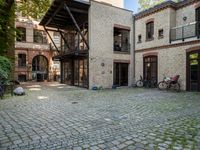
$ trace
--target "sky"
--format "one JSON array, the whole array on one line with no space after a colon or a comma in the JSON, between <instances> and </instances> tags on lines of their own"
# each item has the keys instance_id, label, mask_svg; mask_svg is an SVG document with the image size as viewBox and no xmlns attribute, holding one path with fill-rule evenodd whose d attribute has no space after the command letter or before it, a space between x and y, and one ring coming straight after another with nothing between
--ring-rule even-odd
<instances>
[{"instance_id":1,"label":"sky","mask_svg":"<svg viewBox=\"0 0 200 150\"><path fill-rule=\"evenodd\" d=\"M134 11L135 14L138 10L139 5L138 4L138 0L125 0L125 8L130 10Z\"/></svg>"}]
</instances>

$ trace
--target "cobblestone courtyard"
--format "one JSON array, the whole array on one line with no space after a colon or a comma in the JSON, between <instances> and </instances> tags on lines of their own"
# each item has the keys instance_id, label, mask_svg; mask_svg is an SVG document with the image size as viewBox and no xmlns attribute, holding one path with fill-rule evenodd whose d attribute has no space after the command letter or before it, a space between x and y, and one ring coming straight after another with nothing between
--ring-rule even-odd
<instances>
[{"instance_id":1,"label":"cobblestone courtyard","mask_svg":"<svg viewBox=\"0 0 200 150\"><path fill-rule=\"evenodd\" d=\"M182 92L180 93L162 92L155 89L120 89L114 90L92 91L52 83L47 85L34 85L26 87L27 95L22 97L11 97L6 100L0 100L0 149L74 149L78 150L85 149L92 149L90 150L103 149L113 150L122 149L128 150L141 149L158 149L162 150L167 149L189 149L200 149L200 93L192 93Z\"/></svg>"}]
</instances>

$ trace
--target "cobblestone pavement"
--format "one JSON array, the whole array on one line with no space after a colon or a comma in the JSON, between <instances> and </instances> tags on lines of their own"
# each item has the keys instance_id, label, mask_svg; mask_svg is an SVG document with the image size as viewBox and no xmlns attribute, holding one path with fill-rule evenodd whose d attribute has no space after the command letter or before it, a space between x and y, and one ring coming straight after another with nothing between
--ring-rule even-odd
<instances>
[{"instance_id":1,"label":"cobblestone pavement","mask_svg":"<svg viewBox=\"0 0 200 150\"><path fill-rule=\"evenodd\" d=\"M136 149L139 150L145 149L150 150L156 149L163 150L168 149L181 150L200 149L200 93L190 93L184 92L178 93L157 91L156 89L125 89L94 91L90 91L64 85L50 83L45 85L27 85L27 95L22 97L11 97L5 100L0 100L0 149L72 149L77 150L86 149L95 150L102 149L115 150L119 149L132 150Z\"/></svg>"}]
</instances>

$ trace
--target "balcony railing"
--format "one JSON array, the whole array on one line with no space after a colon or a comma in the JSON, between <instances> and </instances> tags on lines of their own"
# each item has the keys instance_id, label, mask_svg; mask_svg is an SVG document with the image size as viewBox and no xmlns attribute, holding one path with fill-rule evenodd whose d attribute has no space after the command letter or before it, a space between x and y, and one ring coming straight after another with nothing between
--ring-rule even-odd
<instances>
[{"instance_id":1,"label":"balcony railing","mask_svg":"<svg viewBox=\"0 0 200 150\"><path fill-rule=\"evenodd\" d=\"M130 43L126 43L124 42L120 44L116 43L114 45L114 51L117 52L130 52Z\"/></svg>"},{"instance_id":2,"label":"balcony railing","mask_svg":"<svg viewBox=\"0 0 200 150\"><path fill-rule=\"evenodd\" d=\"M176 41L180 40L185 41L185 39L193 38L197 37L198 39L200 36L200 22L194 22L183 26L175 27L170 30L170 42Z\"/></svg>"}]
</instances>

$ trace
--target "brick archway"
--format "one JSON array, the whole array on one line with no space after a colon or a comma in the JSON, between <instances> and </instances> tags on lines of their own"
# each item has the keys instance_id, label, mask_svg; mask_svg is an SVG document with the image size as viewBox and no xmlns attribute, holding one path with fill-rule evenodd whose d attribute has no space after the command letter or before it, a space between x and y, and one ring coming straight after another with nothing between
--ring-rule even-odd
<instances>
[{"instance_id":1,"label":"brick archway","mask_svg":"<svg viewBox=\"0 0 200 150\"><path fill-rule=\"evenodd\" d=\"M49 63L48 58L43 55L35 55L37 56L33 57L32 62L32 73L33 79L34 79L40 82L41 81L48 80L49 68Z\"/></svg>"}]
</instances>

